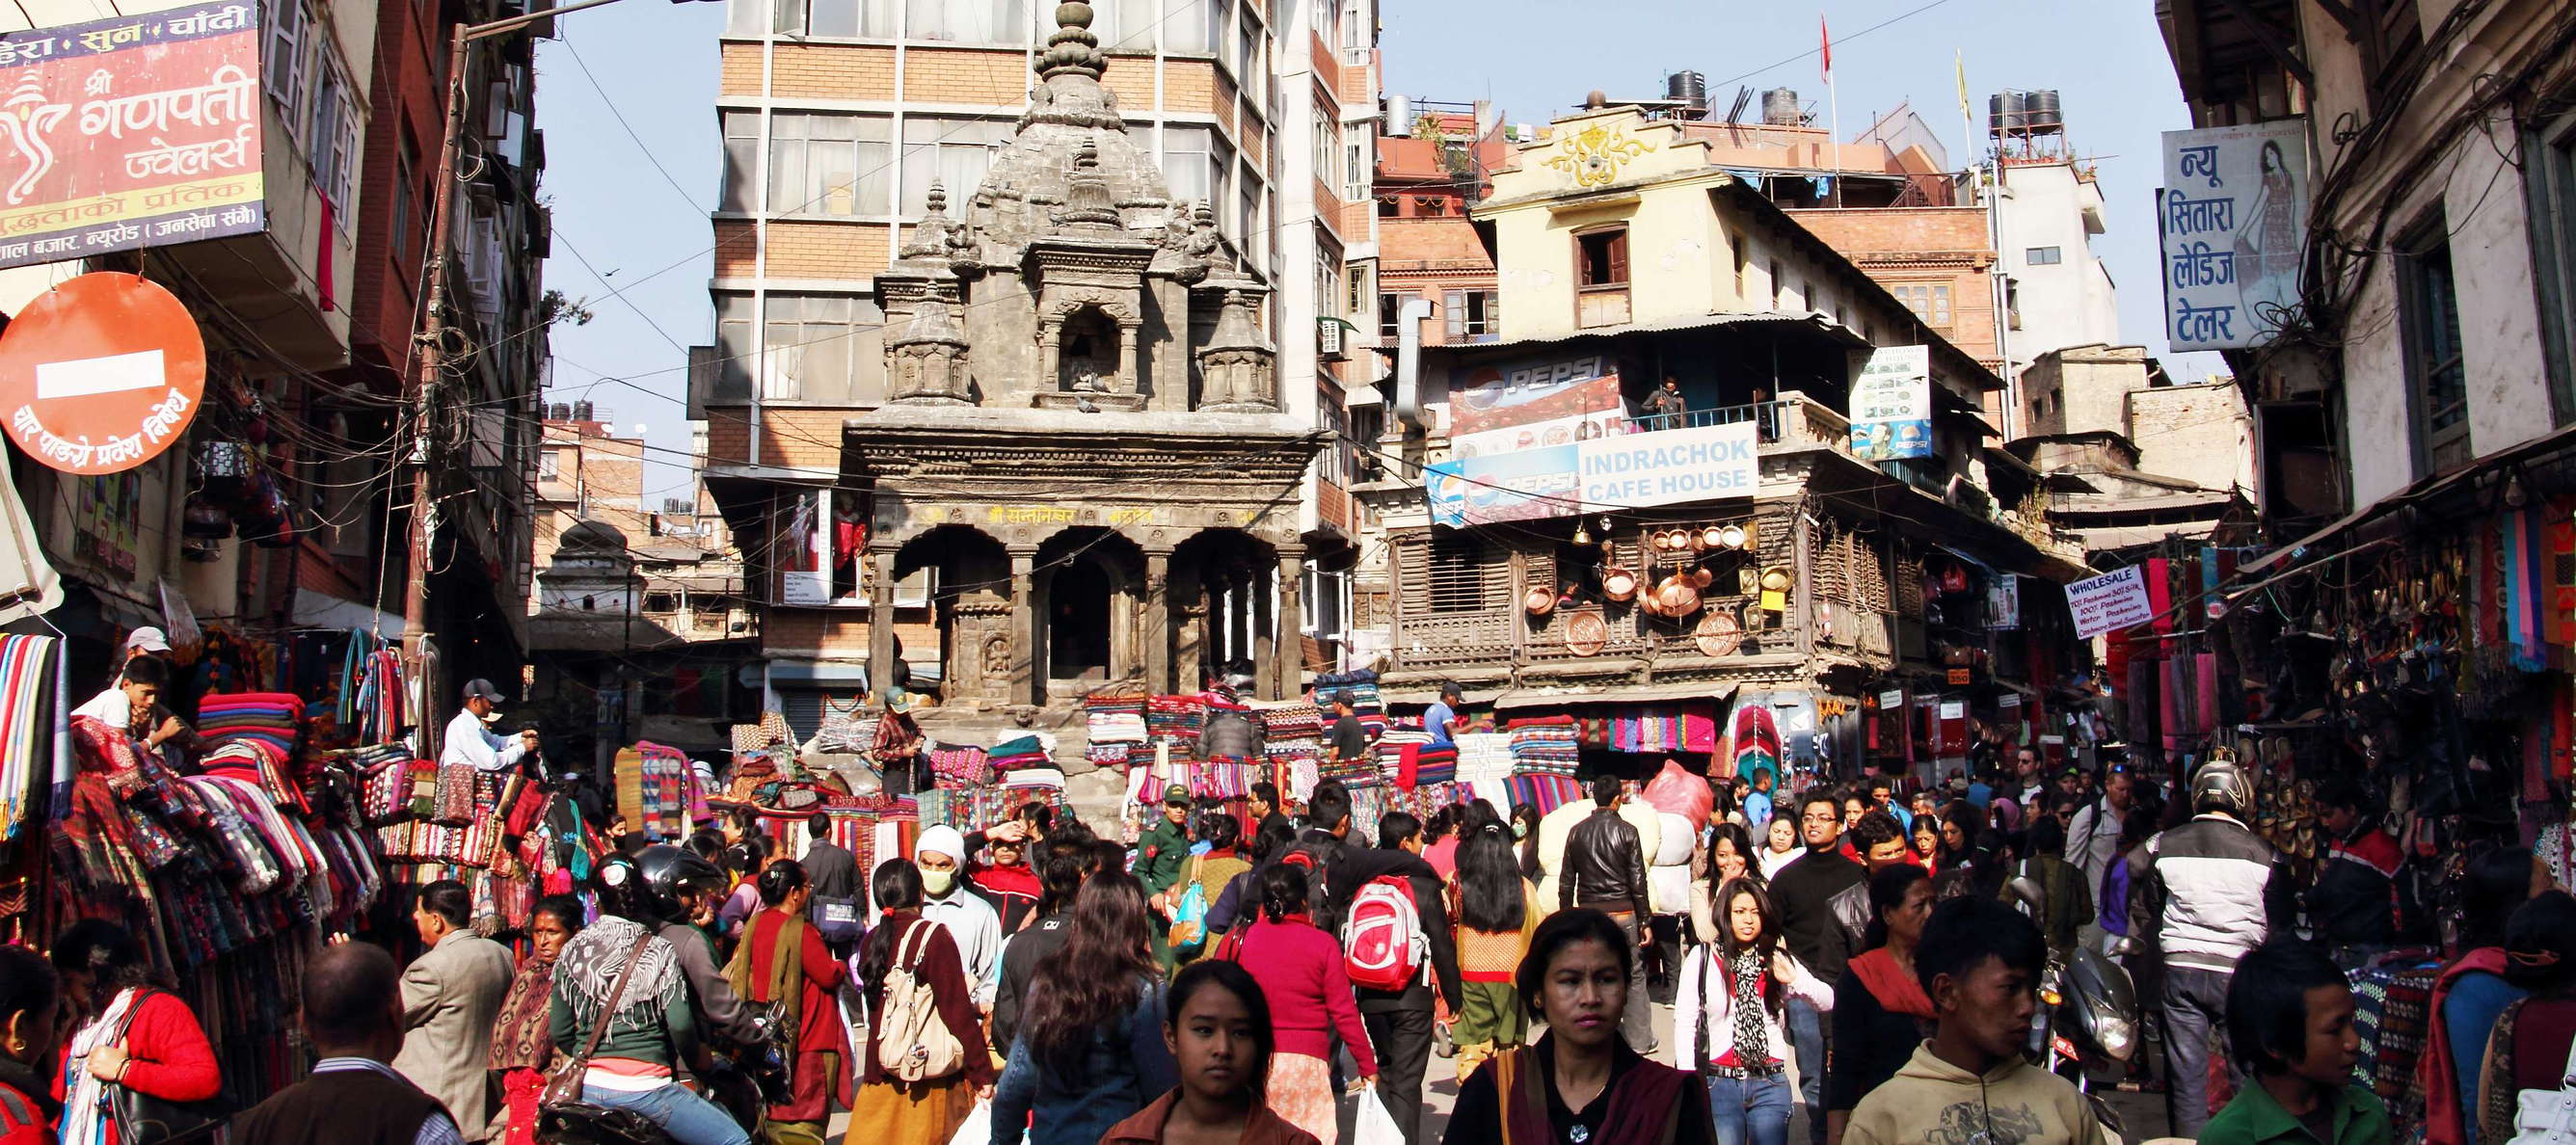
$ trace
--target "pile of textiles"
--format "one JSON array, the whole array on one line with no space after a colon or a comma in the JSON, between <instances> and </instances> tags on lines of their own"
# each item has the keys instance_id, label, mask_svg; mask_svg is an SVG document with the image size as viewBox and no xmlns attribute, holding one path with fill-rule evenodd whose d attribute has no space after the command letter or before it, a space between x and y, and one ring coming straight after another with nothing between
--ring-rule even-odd
<instances>
[{"instance_id":1,"label":"pile of textiles","mask_svg":"<svg viewBox=\"0 0 2576 1145\"><path fill-rule=\"evenodd\" d=\"M1296 791L1298 799L1306 798L1316 781L1315 768L1320 749L1322 727L1320 713L1312 703L1285 701L1254 706L1263 726L1263 743L1266 776L1284 792ZM1301 772L1305 786L1301 789L1294 787Z\"/></svg>"},{"instance_id":2,"label":"pile of textiles","mask_svg":"<svg viewBox=\"0 0 2576 1145\"><path fill-rule=\"evenodd\" d=\"M1418 728L1392 727L1380 736L1375 745L1374 751L1381 780L1401 787L1410 787L1404 781L1406 764L1422 747L1430 742L1429 733Z\"/></svg>"},{"instance_id":3,"label":"pile of textiles","mask_svg":"<svg viewBox=\"0 0 2576 1145\"><path fill-rule=\"evenodd\" d=\"M1143 743L1147 737L1146 713L1147 697L1143 692L1096 692L1084 698L1088 739L1093 745Z\"/></svg>"},{"instance_id":4,"label":"pile of textiles","mask_svg":"<svg viewBox=\"0 0 2576 1145\"><path fill-rule=\"evenodd\" d=\"M1147 737L1150 742L1172 744L1180 754L1194 754L1203 726L1206 706L1204 700L1196 696L1157 694L1147 699L1143 716Z\"/></svg>"},{"instance_id":5,"label":"pile of textiles","mask_svg":"<svg viewBox=\"0 0 2576 1145\"><path fill-rule=\"evenodd\" d=\"M1647 708L1635 715L1615 717L1609 720L1606 747L1612 750L1637 753L1664 753L1676 751L1706 753L1716 750L1717 722L1711 713L1677 708Z\"/></svg>"},{"instance_id":6,"label":"pile of textiles","mask_svg":"<svg viewBox=\"0 0 2576 1145\"><path fill-rule=\"evenodd\" d=\"M1066 784L1066 778L1062 770L1049 764L1016 768L1003 773L1001 779L1004 790L1019 792L1046 791L1064 791Z\"/></svg>"},{"instance_id":7,"label":"pile of textiles","mask_svg":"<svg viewBox=\"0 0 2576 1145\"><path fill-rule=\"evenodd\" d=\"M1211 702L1205 722L1198 758L1205 763L1232 765L1239 768L1262 762L1266 758L1264 741L1265 725L1259 716L1247 707Z\"/></svg>"},{"instance_id":8,"label":"pile of textiles","mask_svg":"<svg viewBox=\"0 0 2576 1145\"><path fill-rule=\"evenodd\" d=\"M1355 715L1373 738L1385 729L1387 722L1379 691L1377 673L1370 669L1319 676L1313 685L1318 704L1328 709L1332 698L1337 695L1349 699Z\"/></svg>"},{"instance_id":9,"label":"pile of textiles","mask_svg":"<svg viewBox=\"0 0 2576 1145\"><path fill-rule=\"evenodd\" d=\"M1498 732L1458 733L1454 738L1457 746L1456 777L1459 782L1501 781L1512 774L1514 760L1508 733Z\"/></svg>"},{"instance_id":10,"label":"pile of textiles","mask_svg":"<svg viewBox=\"0 0 2576 1145\"><path fill-rule=\"evenodd\" d=\"M279 804L292 806L299 810L309 810L301 790L291 782L286 774L286 766L290 758L288 752L261 738L241 738L222 743L204 756L199 763L201 772L238 778L254 785Z\"/></svg>"},{"instance_id":11,"label":"pile of textiles","mask_svg":"<svg viewBox=\"0 0 2576 1145\"><path fill-rule=\"evenodd\" d=\"M640 741L636 747L641 755L640 813L630 825L661 841L676 841L687 837L693 821L705 811L705 794L699 787L694 767L684 754L673 747Z\"/></svg>"},{"instance_id":12,"label":"pile of textiles","mask_svg":"<svg viewBox=\"0 0 2576 1145\"><path fill-rule=\"evenodd\" d=\"M1577 725L1571 716L1553 716L1512 720L1507 729L1516 777L1531 775L1571 778L1577 770L1580 752Z\"/></svg>"},{"instance_id":13,"label":"pile of textiles","mask_svg":"<svg viewBox=\"0 0 2576 1145\"><path fill-rule=\"evenodd\" d=\"M1003 773L1007 782L1008 773L1025 769L1052 769L1054 765L1052 758L1053 743L1052 736L1040 735L1023 735L994 746L988 753L990 765L995 771Z\"/></svg>"},{"instance_id":14,"label":"pile of textiles","mask_svg":"<svg viewBox=\"0 0 2576 1145\"><path fill-rule=\"evenodd\" d=\"M207 696L198 702L198 733L210 744L217 745L238 739L272 744L285 757L292 757L303 712L302 699L290 693L239 693Z\"/></svg>"},{"instance_id":15,"label":"pile of textiles","mask_svg":"<svg viewBox=\"0 0 2576 1145\"><path fill-rule=\"evenodd\" d=\"M1260 777L1254 767L1236 763L1211 761L1192 763L1186 766L1186 785L1192 796L1224 800L1248 798L1251 793L1250 784Z\"/></svg>"},{"instance_id":16,"label":"pile of textiles","mask_svg":"<svg viewBox=\"0 0 2576 1145\"><path fill-rule=\"evenodd\" d=\"M1510 804L1515 807L1525 805L1535 807L1542 815L1581 796L1580 784L1570 776L1526 774L1514 776L1505 782Z\"/></svg>"},{"instance_id":17,"label":"pile of textiles","mask_svg":"<svg viewBox=\"0 0 2576 1145\"><path fill-rule=\"evenodd\" d=\"M1454 745L1424 745L1407 750L1399 761L1398 786L1409 790L1450 786L1456 782L1459 753Z\"/></svg>"},{"instance_id":18,"label":"pile of textiles","mask_svg":"<svg viewBox=\"0 0 2576 1145\"><path fill-rule=\"evenodd\" d=\"M1085 761L1096 769L1123 769L1132 761L1137 744L1123 742L1104 743L1094 741L1085 748Z\"/></svg>"},{"instance_id":19,"label":"pile of textiles","mask_svg":"<svg viewBox=\"0 0 2576 1145\"><path fill-rule=\"evenodd\" d=\"M502 837L498 819L483 816L459 827L424 820L391 824L376 829L379 846L388 860L396 862L453 864L480 868L487 866Z\"/></svg>"},{"instance_id":20,"label":"pile of textiles","mask_svg":"<svg viewBox=\"0 0 2576 1145\"><path fill-rule=\"evenodd\" d=\"M5 697L6 707L0 710L0 838L14 838L45 799L41 793L59 781L67 785L70 775L56 776L51 739L58 638L48 636L0 636L0 697Z\"/></svg>"},{"instance_id":21,"label":"pile of textiles","mask_svg":"<svg viewBox=\"0 0 2576 1145\"><path fill-rule=\"evenodd\" d=\"M1332 762L1318 760L1318 779L1336 781L1351 790L1377 787L1382 781L1382 776L1373 753L1364 751L1360 757Z\"/></svg>"},{"instance_id":22,"label":"pile of textiles","mask_svg":"<svg viewBox=\"0 0 2576 1145\"><path fill-rule=\"evenodd\" d=\"M2349 975L2357 1001L2354 1025L2362 1045L2353 1080L2378 1094L2394 1116L2401 1107L2409 1110L2419 1124L2424 1099L2413 1083L2417 1062L2426 1045L2431 990L2442 964L2436 952L2424 948L2390 951Z\"/></svg>"},{"instance_id":23,"label":"pile of textiles","mask_svg":"<svg viewBox=\"0 0 2576 1145\"><path fill-rule=\"evenodd\" d=\"M987 784L991 781L992 769L988 752L983 747L968 745L961 746L941 743L928 748L924 754L940 788L971 788Z\"/></svg>"}]
</instances>

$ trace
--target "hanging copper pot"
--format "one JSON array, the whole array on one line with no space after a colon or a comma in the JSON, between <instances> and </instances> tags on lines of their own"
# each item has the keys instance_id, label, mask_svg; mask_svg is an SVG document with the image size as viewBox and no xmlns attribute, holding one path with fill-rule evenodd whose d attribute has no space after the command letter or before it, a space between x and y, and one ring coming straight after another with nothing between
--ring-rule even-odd
<instances>
[{"instance_id":1,"label":"hanging copper pot","mask_svg":"<svg viewBox=\"0 0 2576 1145\"><path fill-rule=\"evenodd\" d=\"M1672 618L1680 618L1698 610L1700 601L1698 589L1689 579L1677 574L1660 584L1655 592L1661 615Z\"/></svg>"},{"instance_id":2,"label":"hanging copper pot","mask_svg":"<svg viewBox=\"0 0 2576 1145\"><path fill-rule=\"evenodd\" d=\"M1604 569L1602 582L1604 595L1612 602L1627 603L1636 597L1639 585L1636 573L1621 567L1613 566Z\"/></svg>"},{"instance_id":3,"label":"hanging copper pot","mask_svg":"<svg viewBox=\"0 0 2576 1145\"><path fill-rule=\"evenodd\" d=\"M1532 617L1543 617L1552 612L1556 602L1556 595L1543 586L1532 585L1526 589L1524 596L1524 608Z\"/></svg>"},{"instance_id":4,"label":"hanging copper pot","mask_svg":"<svg viewBox=\"0 0 2576 1145\"><path fill-rule=\"evenodd\" d=\"M1596 611L1585 610L1571 614L1564 639L1568 650L1579 656L1593 656L1601 652L1608 640L1608 631L1605 619Z\"/></svg>"},{"instance_id":5,"label":"hanging copper pot","mask_svg":"<svg viewBox=\"0 0 2576 1145\"><path fill-rule=\"evenodd\" d=\"M1705 590L1711 586L1716 578L1713 571L1705 567L1701 567L1694 570L1691 574L1691 580L1695 587Z\"/></svg>"}]
</instances>

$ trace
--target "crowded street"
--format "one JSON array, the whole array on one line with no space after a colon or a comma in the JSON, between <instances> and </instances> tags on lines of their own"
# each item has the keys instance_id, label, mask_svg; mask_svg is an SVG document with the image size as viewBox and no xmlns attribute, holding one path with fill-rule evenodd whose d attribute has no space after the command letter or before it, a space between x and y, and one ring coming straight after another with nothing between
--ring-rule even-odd
<instances>
[{"instance_id":1,"label":"crowded street","mask_svg":"<svg viewBox=\"0 0 2576 1145\"><path fill-rule=\"evenodd\" d=\"M1352 0L16 0L0 21L0 1145L2576 1145L2576 6L2565 0L1821 0L1810 6Z\"/></svg>"}]
</instances>

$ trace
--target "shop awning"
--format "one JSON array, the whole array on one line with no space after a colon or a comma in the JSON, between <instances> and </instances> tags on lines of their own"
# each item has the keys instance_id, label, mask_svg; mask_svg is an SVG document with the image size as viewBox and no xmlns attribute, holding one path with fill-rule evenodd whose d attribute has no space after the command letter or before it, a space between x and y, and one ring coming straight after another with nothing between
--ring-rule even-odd
<instances>
[{"instance_id":1,"label":"shop awning","mask_svg":"<svg viewBox=\"0 0 2576 1145\"><path fill-rule=\"evenodd\" d=\"M405 630L405 618L365 605L299 587L296 591L291 610L291 620L298 627L348 629L369 632L383 639L398 639Z\"/></svg>"},{"instance_id":2,"label":"shop awning","mask_svg":"<svg viewBox=\"0 0 2576 1145\"><path fill-rule=\"evenodd\" d=\"M1498 711L1582 705L1625 705L1689 700L1730 701L1740 685L1733 682L1694 681L1683 683L1644 685L1624 685L1605 688L1559 688L1515 689L1501 695L1493 704Z\"/></svg>"},{"instance_id":3,"label":"shop awning","mask_svg":"<svg viewBox=\"0 0 2576 1145\"><path fill-rule=\"evenodd\" d=\"M2576 445L2576 426L2571 426L2483 456L2450 473L2426 478L2351 512L2331 524L2240 567L2236 575L2240 580L2292 560L2296 554L2365 521L2461 485L2470 484L2493 470Z\"/></svg>"}]
</instances>

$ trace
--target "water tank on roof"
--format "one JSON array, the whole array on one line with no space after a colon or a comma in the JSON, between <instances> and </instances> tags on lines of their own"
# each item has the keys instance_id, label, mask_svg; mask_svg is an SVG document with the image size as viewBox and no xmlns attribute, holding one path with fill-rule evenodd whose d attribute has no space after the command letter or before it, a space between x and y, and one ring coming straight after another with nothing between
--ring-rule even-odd
<instances>
[{"instance_id":1,"label":"water tank on roof","mask_svg":"<svg viewBox=\"0 0 2576 1145\"><path fill-rule=\"evenodd\" d=\"M593 403L586 401L573 402L572 413L572 420L583 421L593 420Z\"/></svg>"},{"instance_id":2,"label":"water tank on roof","mask_svg":"<svg viewBox=\"0 0 2576 1145\"><path fill-rule=\"evenodd\" d=\"M1694 117L1708 108L1708 89L1705 74L1691 70L1686 70L1669 75L1667 81L1667 99L1682 103Z\"/></svg>"},{"instance_id":3,"label":"water tank on roof","mask_svg":"<svg viewBox=\"0 0 2576 1145\"><path fill-rule=\"evenodd\" d=\"M2038 134L2047 134L2063 131L2063 123L2058 92L2052 89L2030 91L2024 98L2024 124L2029 131Z\"/></svg>"},{"instance_id":4,"label":"water tank on roof","mask_svg":"<svg viewBox=\"0 0 2576 1145\"><path fill-rule=\"evenodd\" d=\"M1414 134L1414 119L1410 97L1398 95L1385 96L1382 133L1388 137L1409 138Z\"/></svg>"},{"instance_id":5,"label":"water tank on roof","mask_svg":"<svg viewBox=\"0 0 2576 1145\"><path fill-rule=\"evenodd\" d=\"M571 409L569 403L553 403L550 407L548 416L551 420L560 421L569 420Z\"/></svg>"},{"instance_id":6,"label":"water tank on roof","mask_svg":"<svg viewBox=\"0 0 2576 1145\"><path fill-rule=\"evenodd\" d=\"M1996 134L2014 134L2024 130L2026 117L2024 93L2016 91L2007 91L1990 96L1990 132Z\"/></svg>"},{"instance_id":7,"label":"water tank on roof","mask_svg":"<svg viewBox=\"0 0 2576 1145\"><path fill-rule=\"evenodd\" d=\"M1763 95L1763 122L1768 125L1797 126L1804 122L1803 110L1796 91L1788 88L1767 89Z\"/></svg>"}]
</instances>

